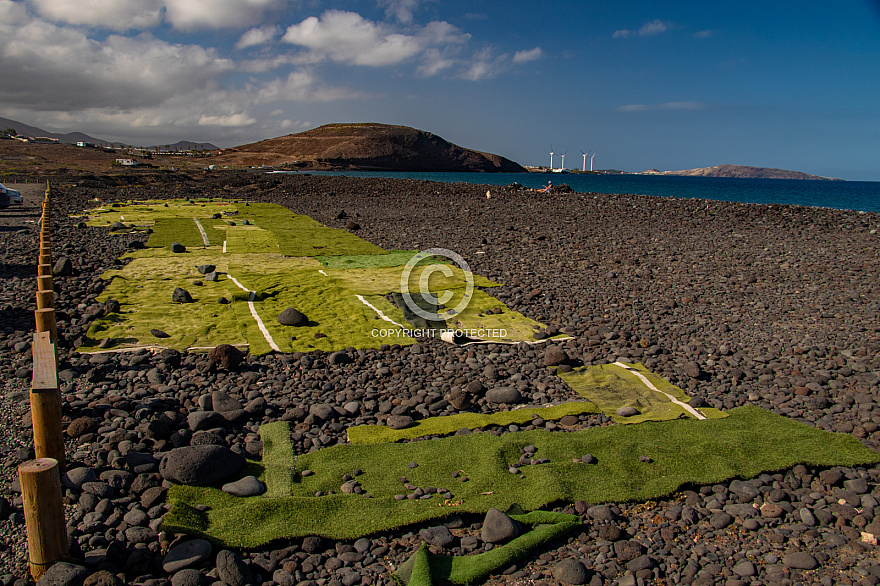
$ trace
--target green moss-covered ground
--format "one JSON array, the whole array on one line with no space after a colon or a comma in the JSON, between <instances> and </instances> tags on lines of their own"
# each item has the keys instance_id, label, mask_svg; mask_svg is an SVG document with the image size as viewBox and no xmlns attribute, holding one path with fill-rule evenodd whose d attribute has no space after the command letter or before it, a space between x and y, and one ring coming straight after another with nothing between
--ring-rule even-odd
<instances>
[{"instance_id":1,"label":"green moss-covered ground","mask_svg":"<svg viewBox=\"0 0 880 586\"><path fill-rule=\"evenodd\" d=\"M255 547L275 539L315 534L337 539L351 539L461 512L485 512L488 508L538 510L554 502L580 499L594 503L652 499L668 495L686 484L712 484L736 477L749 478L766 471L782 470L799 463L820 466L850 466L877 462L880 457L850 436L822 431L749 405L731 410L727 418L708 420L685 419L628 426L610 426L569 433L534 431L510 433L499 436L482 433L415 442L333 446L297 457L295 473L289 463L294 459L287 422L278 422L261 426L264 443L263 468L284 467L277 476L264 475L271 496L237 498L212 487L174 486L167 497L172 507L164 519L165 529L202 535L230 547ZM404 476L415 486L447 488L454 497L396 501L393 496L407 492L397 478ZM359 468L364 472L357 479L372 499L352 493L315 497L316 491L340 491L341 477ZM522 447L536 445L536 456L550 458L550 463L520 468L522 475L510 473L507 468L518 460ZM589 465L572 461L590 452L599 462ZM314 474L303 478L298 472L309 468ZM653 462L640 462L640 456L649 456ZM195 505L208 505L205 512L197 510ZM418 468L410 469L408 463L417 462Z\"/></svg>"}]
</instances>

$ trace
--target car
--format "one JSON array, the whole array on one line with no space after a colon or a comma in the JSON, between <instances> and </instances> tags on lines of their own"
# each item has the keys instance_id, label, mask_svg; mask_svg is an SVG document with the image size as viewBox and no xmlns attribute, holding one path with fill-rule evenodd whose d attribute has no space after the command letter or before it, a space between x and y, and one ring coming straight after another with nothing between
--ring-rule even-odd
<instances>
[{"instance_id":1,"label":"car","mask_svg":"<svg viewBox=\"0 0 880 586\"><path fill-rule=\"evenodd\" d=\"M6 207L11 204L23 204L23 199L21 193L17 190L11 189L0 183L0 207Z\"/></svg>"}]
</instances>

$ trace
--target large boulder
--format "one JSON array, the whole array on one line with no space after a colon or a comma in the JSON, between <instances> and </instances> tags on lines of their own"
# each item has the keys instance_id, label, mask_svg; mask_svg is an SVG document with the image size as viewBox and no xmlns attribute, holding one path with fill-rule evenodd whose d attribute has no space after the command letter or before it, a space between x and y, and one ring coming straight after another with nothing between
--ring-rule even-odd
<instances>
[{"instance_id":1,"label":"large boulder","mask_svg":"<svg viewBox=\"0 0 880 586\"><path fill-rule=\"evenodd\" d=\"M201 486L211 484L229 477L238 472L245 462L245 457L223 446L211 445L188 446L173 449L164 456L160 464L160 473L164 479L188 485Z\"/></svg>"},{"instance_id":2,"label":"large boulder","mask_svg":"<svg viewBox=\"0 0 880 586\"><path fill-rule=\"evenodd\" d=\"M481 530L481 537L484 542L491 543L501 543L519 535L521 531L520 524L499 509L495 508L490 508L487 512Z\"/></svg>"},{"instance_id":3,"label":"large boulder","mask_svg":"<svg viewBox=\"0 0 880 586\"><path fill-rule=\"evenodd\" d=\"M72 263L68 257L63 256L58 258L53 267L52 272L53 276L71 276L73 273L73 267Z\"/></svg>"},{"instance_id":4,"label":"large boulder","mask_svg":"<svg viewBox=\"0 0 880 586\"><path fill-rule=\"evenodd\" d=\"M561 365L569 360L569 358L563 349L555 345L550 345L545 349L544 358L544 365L548 367Z\"/></svg>"},{"instance_id":5,"label":"large boulder","mask_svg":"<svg viewBox=\"0 0 880 586\"><path fill-rule=\"evenodd\" d=\"M491 388L486 394L486 400L491 403L506 404L512 404L520 402L522 400L522 396L517 388L508 386Z\"/></svg>"},{"instance_id":6,"label":"large boulder","mask_svg":"<svg viewBox=\"0 0 880 586\"><path fill-rule=\"evenodd\" d=\"M234 346L227 344L221 344L209 351L207 358L212 368L218 368L231 371L238 369L245 355Z\"/></svg>"},{"instance_id":7,"label":"large boulder","mask_svg":"<svg viewBox=\"0 0 880 586\"><path fill-rule=\"evenodd\" d=\"M294 308L288 307L278 315L277 320L280 324L288 326L294 326L298 327L306 325L309 321L307 317L302 313Z\"/></svg>"},{"instance_id":8,"label":"large boulder","mask_svg":"<svg viewBox=\"0 0 880 586\"><path fill-rule=\"evenodd\" d=\"M172 294L172 301L179 303L191 303L194 301L190 293L184 289L176 287Z\"/></svg>"},{"instance_id":9,"label":"large boulder","mask_svg":"<svg viewBox=\"0 0 880 586\"><path fill-rule=\"evenodd\" d=\"M179 243L175 242L173 242L170 246L170 248L171 252L176 253L182 253L186 251L186 250L185 246Z\"/></svg>"}]
</instances>

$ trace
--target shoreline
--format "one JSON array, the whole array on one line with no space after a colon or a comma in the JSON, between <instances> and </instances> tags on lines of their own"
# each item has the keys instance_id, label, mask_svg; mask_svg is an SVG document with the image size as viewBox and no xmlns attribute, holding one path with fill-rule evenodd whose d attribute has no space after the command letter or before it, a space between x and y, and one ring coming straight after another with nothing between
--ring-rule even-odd
<instances>
[{"instance_id":1,"label":"shoreline","mask_svg":"<svg viewBox=\"0 0 880 586\"><path fill-rule=\"evenodd\" d=\"M100 287L97 277L113 265L134 235L107 237L102 230L77 228L66 214L84 210L92 198L115 199L222 197L278 203L332 227L345 228L341 210L363 227L355 234L386 249L450 248L465 257L475 272L503 284L490 293L529 318L574 331L561 348L587 364L602 364L630 358L717 409L753 404L823 429L851 434L876 452L880 447L880 315L878 214L777 204L765 205L650 196L579 193L546 196L507 188L472 184L220 171L189 179L186 173L138 173L134 183L90 173L51 182L57 207L55 247L69 256L80 274L57 278L59 309L84 320ZM786 566L789 580L817 583L826 576L860 582L874 565L874 547L860 544L861 532L880 510L876 503L854 514L839 508L824 522L811 492L843 499L844 481L866 479L868 489L857 497L878 491L880 467L842 469L838 478L826 471L799 467L769 474L750 499L734 494L731 483L703 487L650 504L614 503L615 520L602 523L570 504L561 505L583 516L585 539L544 548L505 577L492 578L490 584L513 584L519 579L551 580L553 563L574 555L587 561L606 585L623 578L626 564L617 563L604 526L617 526L629 541L638 541L655 561L649 577L683 582L691 560L700 567L691 576L693 583L712 572L746 583L753 579L733 570L738 564L753 562L756 577L766 583L784 569L781 560L791 550L808 552L821 566L810 572ZM198 396L219 387L242 400L258 388L271 407L226 434L244 446L253 431L249 424L289 415L304 426L302 440L326 436L333 442L344 441L344 435L306 417L311 404L352 401L346 394L374 386L378 402L399 399L419 419L428 394L478 381L485 386L501 384L519 374L528 397L566 398L572 391L542 366L540 349L455 348L434 340L420 345L438 370L473 358L481 366L452 379L412 368L421 362L406 348L367 351L345 367L335 367L319 355L320 372L333 382L331 391L309 388L313 371L288 368L300 358L269 354L242 367L249 377L233 373L201 381L197 363L152 356L140 367L123 356L109 356L105 365L66 352L65 416L113 422L110 407L131 414L135 402L124 395L135 391L141 401L164 394L162 405L183 415L198 408ZM24 209L0 212L6 248L0 254L1 317L0 360L3 371L4 466L2 487L11 484L16 462L26 457L30 431L22 423L27 397L28 350L18 346L32 329L33 291L32 265L37 236L32 201L26 196ZM713 513L732 503L762 505L769 502L791 504L776 517L757 515L755 528L739 519L727 530L710 526ZM96 455L114 441L94 430L91 440L70 438L69 451L99 475L114 467ZM0 560L21 575L21 523L2 521ZM406 558L419 540L402 531L371 538L371 548L387 547L389 565ZM70 515L89 512L77 490L67 489ZM102 548L101 540L82 529L81 552ZM141 498L129 485L115 496L125 508ZM377 362L402 369L385 380L374 379ZM145 379L150 368L167 373L163 391ZM149 451L154 440L133 429L135 450ZM387 584L387 575L359 566L372 584ZM270 546L244 555L253 568L261 555L280 549ZM68 321L62 337L69 346L81 333ZM134 577L171 578L148 565ZM693 524L681 521L682 506L696 512ZM321 579L321 569L302 573L303 581ZM106 560L121 573L129 562L125 559ZM818 523L804 525L801 509L807 509ZM328 560L337 549L328 542L320 554ZM159 555L148 546L142 557L155 560ZM344 427L354 424L355 417L335 421ZM657 516L667 520L664 526L651 524ZM136 548L124 542L126 557Z\"/></svg>"}]
</instances>

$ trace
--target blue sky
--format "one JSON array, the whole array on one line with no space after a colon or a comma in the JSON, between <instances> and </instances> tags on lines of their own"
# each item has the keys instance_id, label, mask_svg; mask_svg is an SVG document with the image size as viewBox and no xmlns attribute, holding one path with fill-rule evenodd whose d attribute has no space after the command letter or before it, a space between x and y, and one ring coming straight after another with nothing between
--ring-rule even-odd
<instances>
[{"instance_id":1,"label":"blue sky","mask_svg":"<svg viewBox=\"0 0 880 586\"><path fill-rule=\"evenodd\" d=\"M358 0L330 3L317 0L0 0L0 115L54 131L81 131L108 140L148 146L192 139L230 146L305 130L329 122L379 122L401 124L430 131L460 145L503 155L523 164L548 164L551 144L556 153L567 152L565 167L581 167L581 151L596 151L595 167L632 171L685 169L726 163L777 167L854 180L880 180L880 1L823 2L750 2L522 1Z\"/></svg>"}]
</instances>

